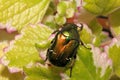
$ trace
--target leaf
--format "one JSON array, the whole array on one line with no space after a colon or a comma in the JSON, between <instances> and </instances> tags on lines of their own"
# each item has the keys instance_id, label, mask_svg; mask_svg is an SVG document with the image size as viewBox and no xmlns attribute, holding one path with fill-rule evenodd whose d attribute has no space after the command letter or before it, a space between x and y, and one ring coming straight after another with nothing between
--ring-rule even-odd
<instances>
[{"instance_id":1,"label":"leaf","mask_svg":"<svg viewBox=\"0 0 120 80\"><path fill-rule=\"evenodd\" d=\"M80 37L81 39L85 44L90 43L91 43L93 38L92 33L92 32L88 27L87 25L83 25L83 28L80 32Z\"/></svg>"},{"instance_id":2,"label":"leaf","mask_svg":"<svg viewBox=\"0 0 120 80\"><path fill-rule=\"evenodd\" d=\"M89 26L93 33L93 34L98 35L100 34L102 30L102 26L98 23L96 19L95 18L89 23L88 27Z\"/></svg>"},{"instance_id":3,"label":"leaf","mask_svg":"<svg viewBox=\"0 0 120 80\"><path fill-rule=\"evenodd\" d=\"M47 9L50 2L50 0L33 0L35 1L31 0L11 0L13 1L5 0L0 0L0 17L1 15L0 20L0 22L4 25L8 24L14 27L18 30L19 30L25 26L29 24L33 24L37 23L41 21Z\"/></svg>"},{"instance_id":4,"label":"leaf","mask_svg":"<svg viewBox=\"0 0 120 80\"><path fill-rule=\"evenodd\" d=\"M120 9L119 9L115 11L110 15L110 21L112 29L112 31L113 31L115 35L119 35L120 33L120 21L119 23L120 19L120 14L119 16L120 12Z\"/></svg>"},{"instance_id":5,"label":"leaf","mask_svg":"<svg viewBox=\"0 0 120 80\"><path fill-rule=\"evenodd\" d=\"M111 74L111 69L109 65L106 61L107 61L105 57L105 60L103 56L103 59L100 54L99 56L100 53L98 51L98 55L97 53L96 57L93 56L96 54L96 52L93 52L93 54L90 50L83 47L79 47L78 52L78 56L74 67L73 68L71 80L75 80L79 79L84 80L108 80ZM46 66L41 67L43 66L37 66L33 65L35 66L29 67L24 68L25 73L27 74L26 79L27 80L37 80L42 79L51 80L56 79L54 80L59 80L62 78L58 75L55 75L56 73L50 70L52 69L49 68L44 67ZM99 62L98 60L96 63L98 63L98 65L96 65L95 62L95 59L94 61L93 57L95 58L101 57L102 58L99 58ZM100 61L102 59L105 63L102 65L99 64L102 64L100 62ZM93 47L93 51L95 50ZM54 67L53 69L56 70ZM69 75L69 73L68 71L70 70L67 71ZM44 29L46 30L48 29ZM29 31L31 31L30 29ZM44 31L46 32L48 31ZM106 65L107 63L107 67ZM100 66L98 66L99 65L100 65Z\"/></svg>"},{"instance_id":6,"label":"leaf","mask_svg":"<svg viewBox=\"0 0 120 80\"><path fill-rule=\"evenodd\" d=\"M65 24L66 20L67 19L63 16L57 15L55 17L55 22L60 25L63 24Z\"/></svg>"},{"instance_id":7,"label":"leaf","mask_svg":"<svg viewBox=\"0 0 120 80\"><path fill-rule=\"evenodd\" d=\"M91 21L88 25L92 32L94 36L94 38L93 42L95 46L100 46L103 41L105 41L105 40L107 37L107 35L103 34L102 31L102 27L98 22L96 18L95 18L92 20Z\"/></svg>"},{"instance_id":8,"label":"leaf","mask_svg":"<svg viewBox=\"0 0 120 80\"><path fill-rule=\"evenodd\" d=\"M120 45L118 40L117 42L114 38L113 43L114 44L110 46L109 51L109 57L112 59L113 63L113 69L116 75L120 77L120 57L119 59L120 53L119 54L120 49Z\"/></svg>"},{"instance_id":9,"label":"leaf","mask_svg":"<svg viewBox=\"0 0 120 80\"><path fill-rule=\"evenodd\" d=\"M120 6L120 0L84 0L85 3L84 8L90 12L98 15L101 14L99 15L104 14L108 14L109 13Z\"/></svg>"},{"instance_id":10,"label":"leaf","mask_svg":"<svg viewBox=\"0 0 120 80\"><path fill-rule=\"evenodd\" d=\"M21 67L25 66L30 63L33 63L40 60L38 51L37 50L35 45L37 44L35 43L39 43L43 44L41 43L45 44L42 46L48 45L47 41L48 42L49 42L48 39L49 36L52 32L52 30L47 27L43 25L30 25L32 26L28 26L22 30L21 35L18 35L14 41L13 41L8 49L7 53L6 51L5 59L3 60L8 61L9 61L9 64L8 65L12 67L14 66L15 67L23 68ZM46 41L46 45L45 43ZM41 48L42 50L42 47Z\"/></svg>"},{"instance_id":11,"label":"leaf","mask_svg":"<svg viewBox=\"0 0 120 80\"><path fill-rule=\"evenodd\" d=\"M65 17L70 18L74 16L74 12L75 12L76 5L75 1L60 1L58 5L57 6L57 11L60 16L67 16Z\"/></svg>"},{"instance_id":12,"label":"leaf","mask_svg":"<svg viewBox=\"0 0 120 80\"><path fill-rule=\"evenodd\" d=\"M24 68L24 70L27 75L25 79L26 80L61 80L59 75L51 71L49 70L51 69L44 67L46 66L41 67L43 66L33 66L29 68Z\"/></svg>"},{"instance_id":13,"label":"leaf","mask_svg":"<svg viewBox=\"0 0 120 80\"><path fill-rule=\"evenodd\" d=\"M3 51L6 46L7 48L8 44L5 40L4 42L0 42L0 58L4 55Z\"/></svg>"},{"instance_id":14,"label":"leaf","mask_svg":"<svg viewBox=\"0 0 120 80\"><path fill-rule=\"evenodd\" d=\"M100 53L97 54L96 57L94 57L96 53L93 52L92 54L90 50L83 47L82 47L78 49L78 55L74 68L73 68L71 80L79 80L77 79L84 80L108 80L111 74L111 70L112 71L110 67L108 66L110 66L109 63L106 67L103 63L101 66L100 58L98 57L101 57L102 58L100 54L99 56ZM99 58L99 62L98 60L97 63L98 65L95 64L96 60L95 62L95 58ZM107 64L104 58L103 59L104 59L105 63L106 64ZM96 50L94 49L93 49L94 51ZM99 67L97 66L100 65Z\"/></svg>"},{"instance_id":15,"label":"leaf","mask_svg":"<svg viewBox=\"0 0 120 80\"><path fill-rule=\"evenodd\" d=\"M58 25L62 25L65 24L66 20L66 18L70 18L74 16L76 7L76 5L75 1L60 1L57 6L57 14L55 16L55 20Z\"/></svg>"},{"instance_id":16,"label":"leaf","mask_svg":"<svg viewBox=\"0 0 120 80\"><path fill-rule=\"evenodd\" d=\"M1 64L0 65L0 80L24 80L24 76L22 72L12 73L9 72L8 68L4 66Z\"/></svg>"},{"instance_id":17,"label":"leaf","mask_svg":"<svg viewBox=\"0 0 120 80\"><path fill-rule=\"evenodd\" d=\"M57 6L57 10L58 14L62 15L63 17L66 13L66 12L68 5L67 7L68 3L67 1L61 1Z\"/></svg>"},{"instance_id":18,"label":"leaf","mask_svg":"<svg viewBox=\"0 0 120 80\"><path fill-rule=\"evenodd\" d=\"M91 80L95 80L93 78L93 76L96 76L95 71L95 66L93 65L92 54L89 50L83 48L79 48L78 51L78 56L74 67L73 68L71 80L75 80L79 79L84 80L89 80L87 79Z\"/></svg>"}]
</instances>

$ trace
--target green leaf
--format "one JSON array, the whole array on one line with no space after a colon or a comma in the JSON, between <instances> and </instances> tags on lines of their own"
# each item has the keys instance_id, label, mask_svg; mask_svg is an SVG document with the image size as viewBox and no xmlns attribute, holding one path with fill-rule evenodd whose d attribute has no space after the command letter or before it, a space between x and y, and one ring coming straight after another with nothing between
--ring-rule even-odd
<instances>
[{"instance_id":1,"label":"green leaf","mask_svg":"<svg viewBox=\"0 0 120 80\"><path fill-rule=\"evenodd\" d=\"M30 25L32 26L28 26L24 28L21 32L21 33L22 34L17 37L16 38L10 46L10 48L8 48L8 51L5 56L6 58L5 60L9 61L9 64L8 65L12 67L15 66L13 67L17 67L22 68L22 67L27 65L27 64L36 62L36 61L40 60L39 53L36 48L36 43L41 43L41 46L43 42L43 46L39 49L42 49L46 47L44 46L49 44L47 42L49 42L48 38L52 32L52 30L47 27L43 25ZM45 43L46 42L46 45Z\"/></svg>"},{"instance_id":2,"label":"green leaf","mask_svg":"<svg viewBox=\"0 0 120 80\"><path fill-rule=\"evenodd\" d=\"M73 17L76 9L76 4L74 0L72 1L60 1L57 6L57 13L55 17L55 20L58 25L62 25L65 24L66 20L66 18L70 18Z\"/></svg>"},{"instance_id":3,"label":"green leaf","mask_svg":"<svg viewBox=\"0 0 120 80\"><path fill-rule=\"evenodd\" d=\"M110 24L111 22L112 31L113 31L115 35L119 35L120 33L120 9L119 9L115 11L110 15Z\"/></svg>"},{"instance_id":4,"label":"green leaf","mask_svg":"<svg viewBox=\"0 0 120 80\"><path fill-rule=\"evenodd\" d=\"M88 50L83 48L79 48L78 51L78 56L74 67L73 68L71 80L79 80L77 79L85 80L89 80L87 79L91 80L95 80L93 78L93 76L96 76L95 68L96 69L94 65L93 64L92 53Z\"/></svg>"},{"instance_id":5,"label":"green leaf","mask_svg":"<svg viewBox=\"0 0 120 80\"><path fill-rule=\"evenodd\" d=\"M66 16L68 18L73 17L75 11L76 5L75 1L63 1L59 2L59 4L57 6L57 11L60 16Z\"/></svg>"},{"instance_id":6,"label":"green leaf","mask_svg":"<svg viewBox=\"0 0 120 80\"><path fill-rule=\"evenodd\" d=\"M99 46L105 37L106 36L101 33L102 31L102 26L98 23L96 19L94 17L93 21L92 19L88 25L92 32L92 37L94 34L94 40L93 41L94 45ZM85 34L86 34L86 33L85 32ZM87 38L87 37L86 36L86 38ZM88 38L88 40L89 40L89 39Z\"/></svg>"},{"instance_id":7,"label":"green leaf","mask_svg":"<svg viewBox=\"0 0 120 80\"><path fill-rule=\"evenodd\" d=\"M25 79L26 80L61 80L59 75L53 72L48 68L47 68L44 66L33 66L29 68L24 68L24 70L27 75Z\"/></svg>"},{"instance_id":8,"label":"green leaf","mask_svg":"<svg viewBox=\"0 0 120 80\"><path fill-rule=\"evenodd\" d=\"M57 24L61 25L65 24L66 20L65 16L62 16L57 14L55 17L55 20Z\"/></svg>"},{"instance_id":9,"label":"green leaf","mask_svg":"<svg viewBox=\"0 0 120 80\"><path fill-rule=\"evenodd\" d=\"M68 5L67 6L68 2L66 1L61 1L57 6L58 15L59 14L63 16L67 13L66 12Z\"/></svg>"},{"instance_id":10,"label":"green leaf","mask_svg":"<svg viewBox=\"0 0 120 80\"><path fill-rule=\"evenodd\" d=\"M120 77L120 60L119 55L120 57L120 53L119 50L120 52L120 47L119 42L117 42L109 48L109 57L112 59L113 63L113 69L116 75Z\"/></svg>"},{"instance_id":11,"label":"green leaf","mask_svg":"<svg viewBox=\"0 0 120 80\"><path fill-rule=\"evenodd\" d=\"M79 80L77 79L84 80L108 80L111 74L111 70L112 71L109 65L109 64L106 63L105 59L103 58L105 62L105 64L101 64L99 56L100 58L101 56L99 53L96 55L97 54L93 52L92 54L90 50L83 47L82 47L78 49L78 55L74 68L73 68L71 80ZM99 62L98 60L96 62L95 60L97 58L97 60L99 57ZM95 57L93 56L95 56L97 57ZM105 65L107 64L107 66Z\"/></svg>"},{"instance_id":12,"label":"green leaf","mask_svg":"<svg viewBox=\"0 0 120 80\"><path fill-rule=\"evenodd\" d=\"M90 12L96 14L108 14L109 13L120 6L120 0L84 0L85 3L84 8Z\"/></svg>"},{"instance_id":13,"label":"green leaf","mask_svg":"<svg viewBox=\"0 0 120 80\"><path fill-rule=\"evenodd\" d=\"M103 34L105 33L100 33L98 37L98 35L96 35L93 42L95 46L99 46L98 47L102 45L102 42L103 44L106 40L107 42L108 35Z\"/></svg>"},{"instance_id":14,"label":"green leaf","mask_svg":"<svg viewBox=\"0 0 120 80\"><path fill-rule=\"evenodd\" d=\"M88 26L89 26L92 31L93 34L98 35L100 34L102 30L102 26L98 23L96 19L95 18L92 20L91 21Z\"/></svg>"},{"instance_id":15,"label":"green leaf","mask_svg":"<svg viewBox=\"0 0 120 80\"><path fill-rule=\"evenodd\" d=\"M41 21L47 9L50 2L50 0L33 0L35 1L31 0L10 0L12 1L6 0L0 0L0 17L1 15L0 20L0 22L5 25L8 24L14 27L18 30L19 30L25 26L29 24L33 24L37 23Z\"/></svg>"},{"instance_id":16,"label":"green leaf","mask_svg":"<svg viewBox=\"0 0 120 80\"><path fill-rule=\"evenodd\" d=\"M81 39L85 44L90 43L91 43L93 38L92 33L92 31L87 27L89 26L83 25L83 28L80 32L80 37Z\"/></svg>"}]
</instances>

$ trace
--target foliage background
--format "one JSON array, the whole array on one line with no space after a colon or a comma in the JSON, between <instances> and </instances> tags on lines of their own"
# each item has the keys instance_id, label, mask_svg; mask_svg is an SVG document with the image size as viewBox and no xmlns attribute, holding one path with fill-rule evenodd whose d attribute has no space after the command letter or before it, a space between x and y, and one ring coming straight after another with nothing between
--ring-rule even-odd
<instances>
[{"instance_id":1,"label":"foliage background","mask_svg":"<svg viewBox=\"0 0 120 80\"><path fill-rule=\"evenodd\" d=\"M63 0L9 0L0 0L0 80L79 80L77 79L84 80L120 80L120 57L119 59L120 53L120 40L119 36L120 32L120 0L67 0L69 1ZM83 29L80 33L80 37L82 40L86 45L86 46L91 47L91 50L87 49L80 45L78 49L77 57L74 68L73 69L72 76L70 79L69 74L69 70L65 70L61 68L54 66L48 66L44 61L46 53L47 48L50 46L50 41L53 39L49 37L53 31L60 28L61 24L62 25L66 23L74 23L78 25L81 23L84 25ZM110 36L108 32L102 31L104 30L111 31L112 37Z\"/></svg>"}]
</instances>

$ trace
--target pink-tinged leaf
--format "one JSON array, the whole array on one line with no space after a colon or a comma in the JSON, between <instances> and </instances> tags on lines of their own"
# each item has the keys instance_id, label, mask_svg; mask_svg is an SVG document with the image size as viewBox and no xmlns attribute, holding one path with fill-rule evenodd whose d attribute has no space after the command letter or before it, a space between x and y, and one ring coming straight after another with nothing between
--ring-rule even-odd
<instances>
[{"instance_id":1,"label":"pink-tinged leaf","mask_svg":"<svg viewBox=\"0 0 120 80\"><path fill-rule=\"evenodd\" d=\"M51 43L50 42L48 39L50 35L52 32L52 30L46 26L41 24L37 24L37 25L32 26L34 25L32 25L25 28L21 31L21 34L16 36L15 38L16 39L10 42L10 46L9 46L4 58L3 59L3 64L4 62L7 66L7 63L9 67L17 67L21 69L22 68L30 63L34 63L42 59L39 57L39 53L35 45L35 44L40 43L41 45L42 46L38 48L41 49L41 50ZM46 41L46 43L44 43L42 42Z\"/></svg>"},{"instance_id":2,"label":"pink-tinged leaf","mask_svg":"<svg viewBox=\"0 0 120 80\"><path fill-rule=\"evenodd\" d=\"M112 61L108 56L108 55L107 51L102 52L98 47L92 47L93 57L94 63L97 69L101 68L100 76L103 77L105 75L107 68L113 69L112 68Z\"/></svg>"},{"instance_id":3,"label":"pink-tinged leaf","mask_svg":"<svg viewBox=\"0 0 120 80\"><path fill-rule=\"evenodd\" d=\"M0 24L0 29L7 29L5 30L9 33L15 32L17 30L9 23L8 23L5 25L1 23Z\"/></svg>"},{"instance_id":4,"label":"pink-tinged leaf","mask_svg":"<svg viewBox=\"0 0 120 80\"><path fill-rule=\"evenodd\" d=\"M113 61L113 65L112 66L115 74L119 77L120 77L120 57L119 59L120 55L120 40L119 42L120 39L118 38L114 38L112 41L112 42L109 48L108 49L109 56L112 60Z\"/></svg>"}]
</instances>

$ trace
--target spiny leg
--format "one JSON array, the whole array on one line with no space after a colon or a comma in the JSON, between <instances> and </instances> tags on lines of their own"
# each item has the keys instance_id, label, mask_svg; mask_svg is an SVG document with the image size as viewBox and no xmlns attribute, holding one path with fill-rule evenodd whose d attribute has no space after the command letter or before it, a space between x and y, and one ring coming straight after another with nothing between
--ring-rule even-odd
<instances>
[{"instance_id":1,"label":"spiny leg","mask_svg":"<svg viewBox=\"0 0 120 80\"><path fill-rule=\"evenodd\" d=\"M83 24L81 23L77 25L78 27L78 29L79 27L81 32L83 28Z\"/></svg>"},{"instance_id":2,"label":"spiny leg","mask_svg":"<svg viewBox=\"0 0 120 80\"><path fill-rule=\"evenodd\" d=\"M47 52L45 62L47 61L49 53L50 50L48 48Z\"/></svg>"},{"instance_id":3,"label":"spiny leg","mask_svg":"<svg viewBox=\"0 0 120 80\"><path fill-rule=\"evenodd\" d=\"M82 41L81 39L80 41L81 45L88 49L92 49L86 46L85 45Z\"/></svg>"},{"instance_id":4,"label":"spiny leg","mask_svg":"<svg viewBox=\"0 0 120 80\"><path fill-rule=\"evenodd\" d=\"M72 71L76 58L76 51L74 52L75 54L72 61L73 61L71 66L70 69L70 77L72 77Z\"/></svg>"},{"instance_id":5,"label":"spiny leg","mask_svg":"<svg viewBox=\"0 0 120 80\"><path fill-rule=\"evenodd\" d=\"M70 78L72 75L72 68L74 67L70 67Z\"/></svg>"}]
</instances>

